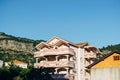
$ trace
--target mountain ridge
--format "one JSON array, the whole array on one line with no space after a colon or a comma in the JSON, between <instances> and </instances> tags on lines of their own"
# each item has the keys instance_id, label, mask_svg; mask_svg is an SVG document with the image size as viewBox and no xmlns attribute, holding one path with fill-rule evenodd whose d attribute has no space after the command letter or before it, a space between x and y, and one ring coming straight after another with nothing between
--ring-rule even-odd
<instances>
[{"instance_id":1,"label":"mountain ridge","mask_svg":"<svg viewBox=\"0 0 120 80\"><path fill-rule=\"evenodd\" d=\"M32 52L36 51L35 46L42 41L46 41L44 40L34 40L26 38L11 36L13 35L9 35L3 32L0 32L0 53L14 53L12 54L17 53L25 53L23 54L30 53L34 53Z\"/></svg>"}]
</instances>

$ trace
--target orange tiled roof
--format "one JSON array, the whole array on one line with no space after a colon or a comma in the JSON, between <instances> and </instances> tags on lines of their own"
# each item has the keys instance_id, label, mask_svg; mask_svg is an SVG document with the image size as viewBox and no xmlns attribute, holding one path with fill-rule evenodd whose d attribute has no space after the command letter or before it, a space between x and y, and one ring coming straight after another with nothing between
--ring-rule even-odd
<instances>
[{"instance_id":1,"label":"orange tiled roof","mask_svg":"<svg viewBox=\"0 0 120 80\"><path fill-rule=\"evenodd\" d=\"M13 63L23 64L27 64L23 62L18 60L13 60Z\"/></svg>"}]
</instances>

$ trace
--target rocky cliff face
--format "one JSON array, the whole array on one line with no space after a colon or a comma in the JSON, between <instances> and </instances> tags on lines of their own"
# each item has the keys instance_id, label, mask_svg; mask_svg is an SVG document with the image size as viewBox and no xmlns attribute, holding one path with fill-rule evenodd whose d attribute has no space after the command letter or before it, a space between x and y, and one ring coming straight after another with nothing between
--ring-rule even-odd
<instances>
[{"instance_id":1,"label":"rocky cliff face","mask_svg":"<svg viewBox=\"0 0 120 80\"><path fill-rule=\"evenodd\" d=\"M29 53L31 53L35 50L33 44L34 43L26 43L20 42L13 40L0 40L0 46L2 49L9 50L11 49L11 51L19 51L20 52L21 51Z\"/></svg>"},{"instance_id":2,"label":"rocky cliff face","mask_svg":"<svg viewBox=\"0 0 120 80\"><path fill-rule=\"evenodd\" d=\"M35 50L35 45L44 40L33 40L25 38L15 37L10 35L6 35L8 34L2 33L0 31L0 53L14 53L12 54L17 53L25 53L23 54L29 53L33 53Z\"/></svg>"}]
</instances>

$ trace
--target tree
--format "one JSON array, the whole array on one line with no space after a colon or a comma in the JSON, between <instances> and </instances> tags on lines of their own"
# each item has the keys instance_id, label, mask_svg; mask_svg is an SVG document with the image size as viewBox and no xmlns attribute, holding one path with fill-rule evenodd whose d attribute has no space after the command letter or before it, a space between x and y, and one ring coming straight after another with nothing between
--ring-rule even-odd
<instances>
[{"instance_id":1,"label":"tree","mask_svg":"<svg viewBox=\"0 0 120 80\"><path fill-rule=\"evenodd\" d=\"M12 80L11 74L7 67L4 67L0 68L0 80Z\"/></svg>"},{"instance_id":2,"label":"tree","mask_svg":"<svg viewBox=\"0 0 120 80\"><path fill-rule=\"evenodd\" d=\"M28 74L30 70L31 69L25 69L23 68L20 73L20 77L24 80L28 80L28 76L29 78Z\"/></svg>"},{"instance_id":3,"label":"tree","mask_svg":"<svg viewBox=\"0 0 120 80\"><path fill-rule=\"evenodd\" d=\"M17 76L12 79L14 80L24 80L19 76Z\"/></svg>"},{"instance_id":4,"label":"tree","mask_svg":"<svg viewBox=\"0 0 120 80\"><path fill-rule=\"evenodd\" d=\"M44 68L42 67L38 69L33 68L29 70L31 71L28 73L28 80L53 80L53 79L49 73L53 72L52 71L52 69Z\"/></svg>"},{"instance_id":5,"label":"tree","mask_svg":"<svg viewBox=\"0 0 120 80\"><path fill-rule=\"evenodd\" d=\"M10 73L12 78L15 78L13 77L19 76L22 69L23 68L21 68L17 66L13 64L15 63L11 63L10 67L9 68Z\"/></svg>"}]
</instances>

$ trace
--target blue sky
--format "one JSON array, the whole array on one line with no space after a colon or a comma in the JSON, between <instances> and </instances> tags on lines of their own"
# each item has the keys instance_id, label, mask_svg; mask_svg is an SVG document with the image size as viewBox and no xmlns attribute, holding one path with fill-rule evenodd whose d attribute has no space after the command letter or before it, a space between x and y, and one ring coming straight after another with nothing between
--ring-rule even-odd
<instances>
[{"instance_id":1,"label":"blue sky","mask_svg":"<svg viewBox=\"0 0 120 80\"><path fill-rule=\"evenodd\" d=\"M24 37L36 40L43 39L43 40L47 40L53 36L58 36L72 42L88 42L92 45L99 47L107 46L107 45L120 43L120 16L120 0L0 0L0 32L4 32L10 35L12 35L20 37Z\"/></svg>"}]
</instances>

